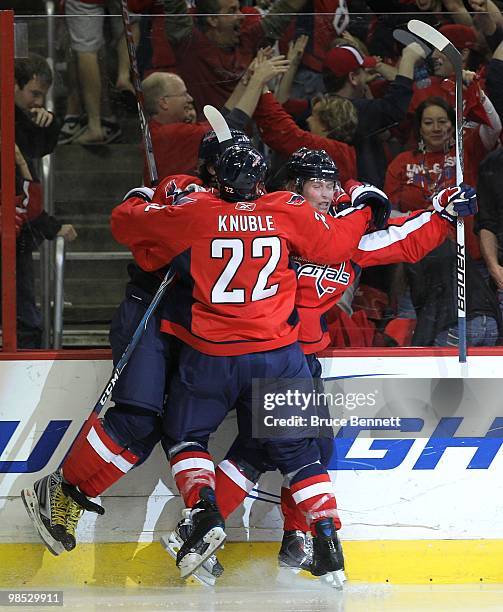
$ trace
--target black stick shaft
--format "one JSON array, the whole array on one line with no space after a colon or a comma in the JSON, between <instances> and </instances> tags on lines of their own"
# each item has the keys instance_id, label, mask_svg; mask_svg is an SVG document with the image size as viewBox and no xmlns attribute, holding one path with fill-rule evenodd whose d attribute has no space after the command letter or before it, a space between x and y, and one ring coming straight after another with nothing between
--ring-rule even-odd
<instances>
[{"instance_id":1,"label":"black stick shaft","mask_svg":"<svg viewBox=\"0 0 503 612\"><path fill-rule=\"evenodd\" d=\"M150 131L147 120L144 107L144 97L137 63L136 52L127 3L127 0L121 0L122 6L122 16L133 80L133 84L135 91L142 134L151 184L155 186L158 182L158 175L154 155Z\"/></svg>"}]
</instances>

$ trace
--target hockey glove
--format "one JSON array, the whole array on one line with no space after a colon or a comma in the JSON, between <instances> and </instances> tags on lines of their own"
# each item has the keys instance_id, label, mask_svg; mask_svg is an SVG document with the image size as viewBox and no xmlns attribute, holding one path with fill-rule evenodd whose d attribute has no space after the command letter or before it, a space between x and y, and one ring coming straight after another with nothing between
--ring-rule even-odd
<instances>
[{"instance_id":1,"label":"hockey glove","mask_svg":"<svg viewBox=\"0 0 503 612\"><path fill-rule=\"evenodd\" d=\"M440 216L455 226L458 215L464 217L473 215L478 211L476 192L474 188L466 184L462 184L457 187L447 188L442 190L433 197L433 206Z\"/></svg>"},{"instance_id":2,"label":"hockey glove","mask_svg":"<svg viewBox=\"0 0 503 612\"><path fill-rule=\"evenodd\" d=\"M391 204L385 193L376 187L356 181L350 180L345 184L345 190L351 197L352 206L356 208L361 207L368 206L372 209L372 218L373 226L377 229L381 229L386 226L391 212Z\"/></svg>"},{"instance_id":3,"label":"hockey glove","mask_svg":"<svg viewBox=\"0 0 503 612\"><path fill-rule=\"evenodd\" d=\"M141 186L143 187L138 187L134 188L127 192L123 199L123 202L130 198L135 197L143 199L146 202L151 202L154 194L154 190L150 188Z\"/></svg>"}]
</instances>

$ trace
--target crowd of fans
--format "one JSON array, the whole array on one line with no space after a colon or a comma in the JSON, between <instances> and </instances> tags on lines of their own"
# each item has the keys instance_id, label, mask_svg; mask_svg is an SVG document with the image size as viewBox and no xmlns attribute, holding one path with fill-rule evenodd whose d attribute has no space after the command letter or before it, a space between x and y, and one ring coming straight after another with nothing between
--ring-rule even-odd
<instances>
[{"instance_id":1,"label":"crowd of fans","mask_svg":"<svg viewBox=\"0 0 503 612\"><path fill-rule=\"evenodd\" d=\"M500 0L389 0L384 8L377 0L262 0L242 5L236 0L197 0L189 6L185 0L128 0L159 177L198 171L198 146L209 128L201 111L209 103L221 109L231 127L245 130L270 159L269 190L284 184L282 172L286 158L301 147L325 150L338 166L341 184L350 177L371 183L387 192L396 216L430 207L433 194L456 183L454 67L439 51L428 52L416 43L401 45L395 30L406 31L410 18L422 19L445 35L462 54L464 91L464 181L479 188L479 212L474 222L466 223L468 340L469 345L488 346L503 343L503 269L503 203L500 188L503 172L502 126L503 110L503 19ZM418 264L371 267L362 272L357 288L327 315L333 346L457 345L455 253L454 236ZM75 63L58 143L92 146L120 140L121 129L111 107L102 72L107 69L99 54L113 44L117 52L114 88L124 96L134 96L125 41L119 16L109 20L112 27L105 27L104 14L120 15L120 3L115 0L65 0L63 10ZM145 165L145 184L150 183Z\"/></svg>"}]
</instances>

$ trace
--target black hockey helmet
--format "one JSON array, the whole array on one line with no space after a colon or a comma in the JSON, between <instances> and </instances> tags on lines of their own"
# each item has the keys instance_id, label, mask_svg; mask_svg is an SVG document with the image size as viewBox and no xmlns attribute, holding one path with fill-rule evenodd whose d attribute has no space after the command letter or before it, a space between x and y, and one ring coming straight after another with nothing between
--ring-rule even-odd
<instances>
[{"instance_id":1,"label":"black hockey helmet","mask_svg":"<svg viewBox=\"0 0 503 612\"><path fill-rule=\"evenodd\" d=\"M215 164L221 152L219 143L216 135L214 131L210 129L204 136L200 144L198 158L206 164ZM253 146L250 139L244 132L235 129L231 129L231 135L235 144L247 145L251 148Z\"/></svg>"},{"instance_id":2,"label":"black hockey helmet","mask_svg":"<svg viewBox=\"0 0 503 612\"><path fill-rule=\"evenodd\" d=\"M215 186L215 176L208 168L209 164L214 167L221 153L220 145L214 131L210 129L204 136L200 144L198 158L198 174L204 185L208 185ZM243 146L253 147L251 141L245 133L239 130L231 129L231 134L234 142Z\"/></svg>"},{"instance_id":3,"label":"black hockey helmet","mask_svg":"<svg viewBox=\"0 0 503 612\"><path fill-rule=\"evenodd\" d=\"M218 159L216 167L216 174L220 192L220 197L225 200L233 202L257 199L261 194L262 188L268 168L266 161L256 149L238 144L234 144L225 150Z\"/></svg>"},{"instance_id":4,"label":"black hockey helmet","mask_svg":"<svg viewBox=\"0 0 503 612\"><path fill-rule=\"evenodd\" d=\"M293 153L290 157L286 165L287 177L296 181L296 187L301 190L305 181L311 179L330 181L338 182L339 176L339 171L335 163L325 150L314 150L303 147Z\"/></svg>"}]
</instances>

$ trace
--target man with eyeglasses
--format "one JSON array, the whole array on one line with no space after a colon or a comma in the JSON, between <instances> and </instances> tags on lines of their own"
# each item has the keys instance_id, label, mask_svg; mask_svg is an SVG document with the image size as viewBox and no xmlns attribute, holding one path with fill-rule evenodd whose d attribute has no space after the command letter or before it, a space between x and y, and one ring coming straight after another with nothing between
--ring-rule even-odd
<instances>
[{"instance_id":1,"label":"man with eyeglasses","mask_svg":"<svg viewBox=\"0 0 503 612\"><path fill-rule=\"evenodd\" d=\"M193 107L193 97L188 93L184 80L174 73L167 73L155 72L143 80L142 85L144 94L145 110L149 120L153 149L158 172L160 178L177 174L191 174L196 175L199 149L203 137L211 128L207 122L190 123L186 121L187 114ZM225 117L230 127L241 129L243 124L243 117L248 118L243 112L236 108ZM149 175L145 160L144 169L144 177L145 185L150 186Z\"/></svg>"}]
</instances>

